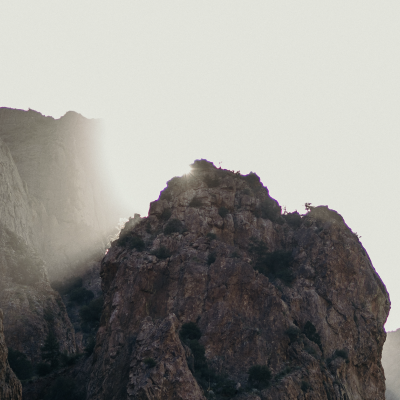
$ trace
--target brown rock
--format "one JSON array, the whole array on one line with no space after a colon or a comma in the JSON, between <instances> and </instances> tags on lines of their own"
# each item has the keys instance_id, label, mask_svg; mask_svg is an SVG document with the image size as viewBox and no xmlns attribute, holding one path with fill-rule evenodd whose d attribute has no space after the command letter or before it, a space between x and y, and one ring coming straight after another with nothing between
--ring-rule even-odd
<instances>
[{"instance_id":1,"label":"brown rock","mask_svg":"<svg viewBox=\"0 0 400 400\"><path fill-rule=\"evenodd\" d=\"M171 180L158 201L152 203L149 216L131 230L131 235L142 238L148 247L143 251L125 247L115 242L103 260L101 273L105 304L93 359L93 369L89 385L88 399L118 399L122 398L155 399L202 398L198 387L190 376L189 366L192 355L185 353L178 339L178 332L183 323L196 322L202 334L199 345L204 346L207 366L221 376L226 375L236 388L247 388L249 368L254 365L266 365L273 372L270 387L249 393L238 391L236 399L384 399L385 386L383 370L380 361L386 335L383 328L390 306L388 294L357 237L346 225L340 215L326 207L318 207L302 218L299 226L286 223L278 203L272 199L255 174L245 176L197 163L191 175ZM159 218L164 208L172 209L172 217L182 221L183 229L166 235L162 232L168 222ZM155 369L147 369L141 362L144 357L152 357L157 363ZM221 387L205 384L203 379L203 391L212 390L219 397ZM217 211L222 205L230 210L222 222ZM189 206L193 198L201 199L201 205ZM194 371L194 375L201 381L202 371Z\"/></svg>"}]
</instances>

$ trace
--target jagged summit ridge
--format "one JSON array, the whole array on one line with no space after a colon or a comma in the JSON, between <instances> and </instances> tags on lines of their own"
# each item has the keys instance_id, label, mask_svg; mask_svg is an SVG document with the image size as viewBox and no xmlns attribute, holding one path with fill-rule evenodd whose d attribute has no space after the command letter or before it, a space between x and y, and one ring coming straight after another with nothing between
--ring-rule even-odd
<instances>
[{"instance_id":1,"label":"jagged summit ridge","mask_svg":"<svg viewBox=\"0 0 400 400\"><path fill-rule=\"evenodd\" d=\"M326 207L316 207L303 217L298 214L282 215L280 207L253 172L247 176L216 168L204 159L193 164L192 173L170 180L157 201L151 203L148 217L131 220L111 247L102 262L101 273L105 304L93 358L93 369L88 389L88 399L202 399L206 398L267 399L384 399L384 376L380 361L382 348L386 335L383 329L390 305L386 290L357 237L347 226L340 215ZM181 333L185 324L194 324L199 333L196 339L185 338ZM262 382L248 374L254 368L269 371L269 378Z\"/></svg>"}]
</instances>

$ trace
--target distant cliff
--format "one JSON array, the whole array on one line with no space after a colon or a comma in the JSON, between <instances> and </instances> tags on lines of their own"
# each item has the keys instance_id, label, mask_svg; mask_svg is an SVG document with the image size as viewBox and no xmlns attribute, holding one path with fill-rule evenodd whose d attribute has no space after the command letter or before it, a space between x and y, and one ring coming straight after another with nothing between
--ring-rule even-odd
<instances>
[{"instance_id":1,"label":"distant cliff","mask_svg":"<svg viewBox=\"0 0 400 400\"><path fill-rule=\"evenodd\" d=\"M142 399L277 399L368 399L385 399L385 379L380 359L386 336L383 326L390 308L389 297L364 248L339 214L326 207L315 207L305 217L295 213L282 215L280 207L253 173L245 176L216 168L205 160L194 162L191 174L170 180L158 201L151 203L149 216L133 227L126 227L103 259L101 273L105 304L97 337L87 398L93 400Z\"/></svg>"},{"instance_id":2,"label":"distant cliff","mask_svg":"<svg viewBox=\"0 0 400 400\"><path fill-rule=\"evenodd\" d=\"M4 108L0 108L0 171L2 178L2 184L0 190L0 210L3 224L31 244L45 261L51 280L70 274L71 268L85 262L92 253L103 251L108 237L122 215L117 202L112 199L102 172L103 161L99 143L102 130L101 120L89 120L74 112L69 112L59 119L44 116L33 110L26 111Z\"/></svg>"}]
</instances>

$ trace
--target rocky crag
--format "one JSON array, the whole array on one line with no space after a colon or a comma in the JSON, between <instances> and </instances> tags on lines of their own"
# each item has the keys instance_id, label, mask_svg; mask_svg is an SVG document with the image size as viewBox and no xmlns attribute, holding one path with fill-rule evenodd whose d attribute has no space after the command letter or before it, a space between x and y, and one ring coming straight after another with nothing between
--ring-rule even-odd
<instances>
[{"instance_id":1,"label":"rocky crag","mask_svg":"<svg viewBox=\"0 0 400 400\"><path fill-rule=\"evenodd\" d=\"M390 306L388 294L358 238L349 228L339 214L325 206L313 208L304 216L294 213L282 215L280 206L269 194L256 174L242 175L215 167L205 160L194 162L191 174L172 179L157 201L150 204L149 216L132 227L126 227L104 257L101 268L102 288L105 302L94 350L87 399L93 400L146 399L283 399L375 399L385 399L385 380L381 360L382 349L386 336L383 328Z\"/></svg>"}]
</instances>

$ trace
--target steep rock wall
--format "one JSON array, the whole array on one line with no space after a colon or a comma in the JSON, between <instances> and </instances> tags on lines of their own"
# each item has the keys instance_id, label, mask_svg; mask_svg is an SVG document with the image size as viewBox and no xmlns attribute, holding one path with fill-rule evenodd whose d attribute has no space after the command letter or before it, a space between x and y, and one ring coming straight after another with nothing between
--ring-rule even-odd
<instances>
[{"instance_id":1,"label":"steep rock wall","mask_svg":"<svg viewBox=\"0 0 400 400\"><path fill-rule=\"evenodd\" d=\"M10 190L2 189L12 202L16 194L24 199L17 203L28 203L30 209L26 212L17 208L14 213L24 214L25 225L17 233L23 237L27 237L46 263L51 279L58 279L71 273L71 268L85 262L92 254L103 251L109 234L123 214L106 187L102 166L102 153L100 148L102 129L101 120L89 120L74 112L69 112L59 119L44 116L32 110L26 111L0 108L0 134L7 162L16 166L19 177L12 175L15 189ZM12 221L13 211L7 211ZM6 204L3 208L12 206ZM9 150L4 148L4 143Z\"/></svg>"},{"instance_id":2,"label":"steep rock wall","mask_svg":"<svg viewBox=\"0 0 400 400\"><path fill-rule=\"evenodd\" d=\"M253 399L375 399L385 399L385 383L381 360L382 347L386 337L383 327L390 307L388 294L358 238L347 226L340 215L326 207L317 207L303 217L294 214L283 217L278 203L272 199L255 174L244 176L216 168L205 161L195 163L191 174L172 179L158 200L151 204L148 217L131 229L124 230L103 259L101 273L105 304L93 358L93 369L88 388L88 399L189 399L220 398ZM204 346L207 369L233 384L228 391L193 367L194 354L179 337L180 326L190 322L196 323L201 332L200 345ZM259 390L248 385L248 369L256 365L268 366L272 374L270 385Z\"/></svg>"},{"instance_id":3,"label":"steep rock wall","mask_svg":"<svg viewBox=\"0 0 400 400\"><path fill-rule=\"evenodd\" d=\"M9 365L7 359L7 353L8 355L7 347L5 343L3 331L3 314L0 308L0 399L5 400L22 400L22 387L20 381L16 377Z\"/></svg>"}]
</instances>

